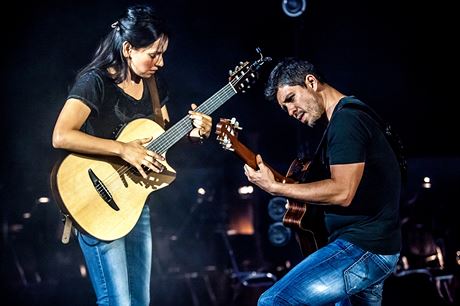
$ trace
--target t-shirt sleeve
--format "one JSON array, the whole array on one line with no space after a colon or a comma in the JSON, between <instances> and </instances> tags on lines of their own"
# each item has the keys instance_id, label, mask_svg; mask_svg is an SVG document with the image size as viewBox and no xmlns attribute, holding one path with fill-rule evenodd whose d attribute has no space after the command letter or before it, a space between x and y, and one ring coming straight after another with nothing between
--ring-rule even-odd
<instances>
[{"instance_id":1,"label":"t-shirt sleeve","mask_svg":"<svg viewBox=\"0 0 460 306\"><path fill-rule=\"evenodd\" d=\"M103 99L103 82L100 76L96 72L92 71L83 75L77 79L70 91L68 95L67 99L71 98L78 99L84 102L92 111L99 112Z\"/></svg>"},{"instance_id":2,"label":"t-shirt sleeve","mask_svg":"<svg viewBox=\"0 0 460 306\"><path fill-rule=\"evenodd\" d=\"M370 134L363 121L363 119L360 115L360 111L348 109L342 109L334 116L330 123L327 141L328 148L327 153L330 164L346 164L364 162L366 157L366 148L370 138Z\"/></svg>"}]
</instances>

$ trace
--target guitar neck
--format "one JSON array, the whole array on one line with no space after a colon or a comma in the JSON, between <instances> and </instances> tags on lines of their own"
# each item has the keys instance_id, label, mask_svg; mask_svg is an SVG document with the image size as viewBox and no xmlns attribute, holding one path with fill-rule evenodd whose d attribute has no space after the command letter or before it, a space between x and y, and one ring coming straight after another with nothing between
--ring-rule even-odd
<instances>
[{"instance_id":1,"label":"guitar neck","mask_svg":"<svg viewBox=\"0 0 460 306\"><path fill-rule=\"evenodd\" d=\"M254 169L258 169L258 167L256 159L256 154L253 152L243 144L237 141L233 143L234 150L237 155L247 164L252 168ZM295 182L291 178L285 177L275 170L270 166L266 164L267 167L271 170L274 175L276 181L281 182Z\"/></svg>"},{"instance_id":2,"label":"guitar neck","mask_svg":"<svg viewBox=\"0 0 460 306\"><path fill-rule=\"evenodd\" d=\"M168 149L190 132L194 128L188 115L185 116L174 125L148 145L148 149L161 154L165 153ZM195 111L203 113L207 115L211 114L233 96L237 93L237 92L230 82L222 88L212 96L195 109Z\"/></svg>"}]
</instances>

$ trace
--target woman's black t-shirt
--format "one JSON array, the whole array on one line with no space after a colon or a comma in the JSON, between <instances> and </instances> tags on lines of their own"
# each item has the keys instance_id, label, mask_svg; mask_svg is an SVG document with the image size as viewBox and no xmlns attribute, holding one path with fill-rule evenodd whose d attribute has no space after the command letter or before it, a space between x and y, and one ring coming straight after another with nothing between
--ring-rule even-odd
<instances>
[{"instance_id":1,"label":"woman's black t-shirt","mask_svg":"<svg viewBox=\"0 0 460 306\"><path fill-rule=\"evenodd\" d=\"M135 119L144 118L154 119L153 108L147 84L145 82L142 97L138 100L125 93L120 87L115 84L113 80L102 71L96 69L88 72L76 80L68 95L67 99L72 98L78 99L82 101L92 110L81 130L88 134L103 138L115 139L117 134L125 124ZM159 89L160 101L163 106L167 99L166 92Z\"/></svg>"}]
</instances>

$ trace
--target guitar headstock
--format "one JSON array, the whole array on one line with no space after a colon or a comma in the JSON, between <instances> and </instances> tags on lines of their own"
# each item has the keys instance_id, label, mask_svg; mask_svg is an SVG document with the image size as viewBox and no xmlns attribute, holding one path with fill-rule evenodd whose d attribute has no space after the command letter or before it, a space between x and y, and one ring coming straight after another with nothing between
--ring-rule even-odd
<instances>
[{"instance_id":1,"label":"guitar headstock","mask_svg":"<svg viewBox=\"0 0 460 306\"><path fill-rule=\"evenodd\" d=\"M232 151L244 161L247 165L253 169L258 169L257 158L255 153L238 140L238 134L239 130L242 130L235 118L229 119L221 118L219 122L216 126L217 139L220 143L224 149ZM265 165L274 173L275 179L279 182L294 182L294 180L286 177L282 175L268 165Z\"/></svg>"},{"instance_id":2,"label":"guitar headstock","mask_svg":"<svg viewBox=\"0 0 460 306\"><path fill-rule=\"evenodd\" d=\"M237 92L243 92L247 89L254 83L258 76L258 72L264 63L268 62L272 60L270 57L263 57L263 56L259 48L257 48L257 52L259 53L260 57L259 59L251 63L247 61L246 62L242 62L232 71L230 71L229 83L233 88Z\"/></svg>"},{"instance_id":3,"label":"guitar headstock","mask_svg":"<svg viewBox=\"0 0 460 306\"><path fill-rule=\"evenodd\" d=\"M234 145L237 140L239 130L242 130L242 127L239 126L239 122L234 118L231 119L221 118L219 122L216 126L217 139L224 149L234 151Z\"/></svg>"}]
</instances>

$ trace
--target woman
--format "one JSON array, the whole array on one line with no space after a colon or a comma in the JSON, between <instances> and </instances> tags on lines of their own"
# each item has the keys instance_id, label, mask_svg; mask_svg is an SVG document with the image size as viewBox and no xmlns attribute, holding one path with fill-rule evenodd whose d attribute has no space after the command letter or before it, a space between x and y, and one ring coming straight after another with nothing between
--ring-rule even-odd
<instances>
[{"instance_id":1,"label":"woman","mask_svg":"<svg viewBox=\"0 0 460 306\"><path fill-rule=\"evenodd\" d=\"M152 138L139 139L124 143L115 139L115 131L121 126L135 119L142 118L153 118L154 113L147 83L164 64L163 56L168 46L168 35L163 23L151 7L143 5L129 7L124 15L111 25L112 29L100 44L91 62L80 71L64 105L55 125L52 139L54 147L75 152L119 157L136 168L143 177L147 177L147 169L160 173L163 169L163 156L144 147ZM133 229L125 236L113 241L101 241L82 232L78 233L78 239L85 258L91 280L99 305L149 305L152 250L149 209L148 205L144 205L141 215ZM211 117L193 111L197 106L192 103L192 109L189 113L193 127L190 137L209 137L212 125ZM168 120L167 106L161 105L161 113L164 120Z\"/></svg>"}]
</instances>

